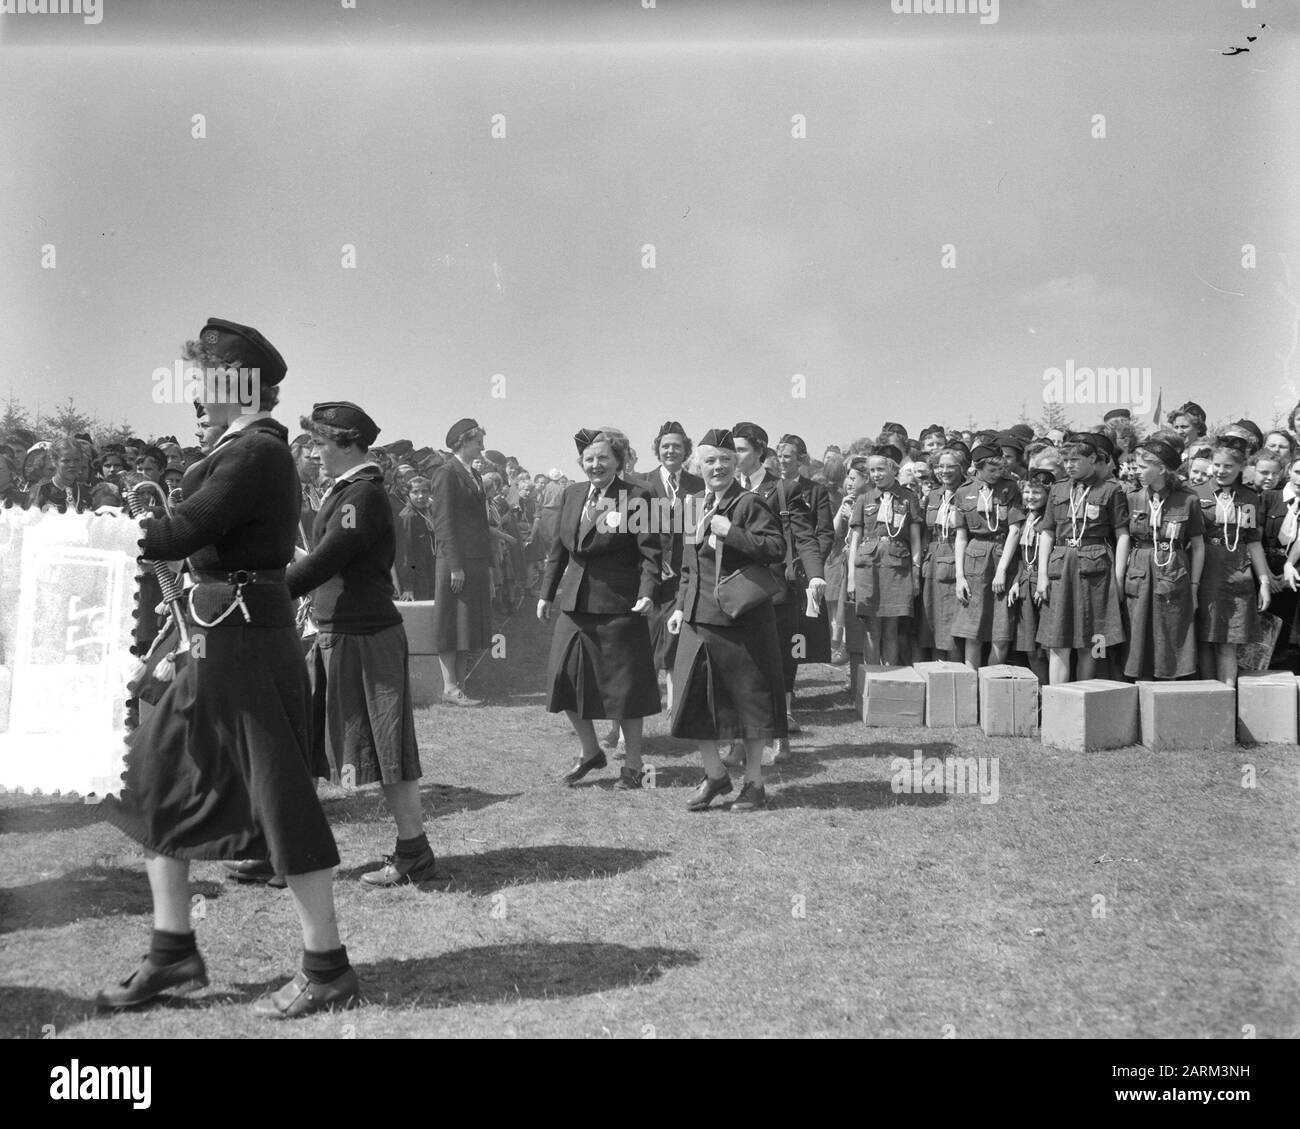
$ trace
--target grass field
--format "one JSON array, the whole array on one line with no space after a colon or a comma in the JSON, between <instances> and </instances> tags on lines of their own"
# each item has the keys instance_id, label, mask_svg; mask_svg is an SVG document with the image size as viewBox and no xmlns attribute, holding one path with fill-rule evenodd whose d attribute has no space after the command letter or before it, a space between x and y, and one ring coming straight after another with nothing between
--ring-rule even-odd
<instances>
[{"instance_id":1,"label":"grass field","mask_svg":"<svg viewBox=\"0 0 1300 1129\"><path fill-rule=\"evenodd\" d=\"M667 738L663 716L647 724L658 787L637 794L612 791L618 761L574 790L556 784L577 749L564 718L545 713L541 691L547 635L521 613L508 627L509 658L485 662L470 687L492 703L477 712L439 707L416 715L425 767L425 808L442 878L417 889L364 890L356 877L392 848L392 827L374 787L326 802L344 861L336 886L343 937L368 994L361 1008L284 1025L254 1018L247 1005L295 970L300 941L289 893L225 883L219 863L194 864L193 877L203 916L196 926L213 986L187 1001L99 1018L88 1003L97 988L130 972L148 945L150 900L140 851L88 806L44 797L0 795L0 1035L126 1038L496 1036L642 1037L655 1036L1161 1037L1284 1038L1300 1035L1300 751L1269 745L1226 753L1056 752L1030 740L986 739L979 730L870 730L853 718L843 668L807 667L800 676L802 734L791 766L770 770L768 812L687 814L683 800L701 771L691 745ZM917 750L999 758L1000 799L893 793L889 761ZM1257 787L1243 788L1243 765L1254 765Z\"/></svg>"}]
</instances>

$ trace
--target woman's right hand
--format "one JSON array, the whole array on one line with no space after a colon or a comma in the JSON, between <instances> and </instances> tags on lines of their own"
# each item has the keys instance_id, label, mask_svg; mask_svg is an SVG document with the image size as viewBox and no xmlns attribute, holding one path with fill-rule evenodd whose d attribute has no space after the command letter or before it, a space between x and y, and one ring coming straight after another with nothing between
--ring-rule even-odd
<instances>
[{"instance_id":1,"label":"woman's right hand","mask_svg":"<svg viewBox=\"0 0 1300 1129\"><path fill-rule=\"evenodd\" d=\"M414 602L414 595L412 590L403 590L400 595L400 602Z\"/></svg>"},{"instance_id":2,"label":"woman's right hand","mask_svg":"<svg viewBox=\"0 0 1300 1129\"><path fill-rule=\"evenodd\" d=\"M463 569L452 569L450 573L450 582L452 593L459 593L464 589L465 573Z\"/></svg>"},{"instance_id":3,"label":"woman's right hand","mask_svg":"<svg viewBox=\"0 0 1300 1129\"><path fill-rule=\"evenodd\" d=\"M956 579L956 588L955 593L959 601L964 604L969 601L971 593L970 585L964 576Z\"/></svg>"},{"instance_id":4,"label":"woman's right hand","mask_svg":"<svg viewBox=\"0 0 1300 1129\"><path fill-rule=\"evenodd\" d=\"M539 599L537 606L536 613L538 620L544 623L549 621L551 605L551 601L543 599Z\"/></svg>"},{"instance_id":5,"label":"woman's right hand","mask_svg":"<svg viewBox=\"0 0 1300 1129\"><path fill-rule=\"evenodd\" d=\"M668 619L666 626L669 633L675 636L679 634L684 620L684 613L680 610L675 610Z\"/></svg>"}]
</instances>

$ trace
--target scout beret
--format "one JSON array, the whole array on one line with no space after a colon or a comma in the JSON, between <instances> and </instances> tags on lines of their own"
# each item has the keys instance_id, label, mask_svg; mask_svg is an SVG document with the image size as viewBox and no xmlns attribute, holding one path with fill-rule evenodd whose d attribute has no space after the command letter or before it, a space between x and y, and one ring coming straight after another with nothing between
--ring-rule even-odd
<instances>
[{"instance_id":1,"label":"scout beret","mask_svg":"<svg viewBox=\"0 0 1300 1129\"><path fill-rule=\"evenodd\" d=\"M446 437L446 445L453 450L463 441L470 432L480 430L479 424L474 419L466 417L459 420L448 430Z\"/></svg>"},{"instance_id":2,"label":"scout beret","mask_svg":"<svg viewBox=\"0 0 1300 1129\"><path fill-rule=\"evenodd\" d=\"M1026 483L1032 483L1043 487L1049 489L1054 485L1056 480L1053 472L1045 468L1039 468L1034 470L1030 471L1026 479Z\"/></svg>"},{"instance_id":3,"label":"scout beret","mask_svg":"<svg viewBox=\"0 0 1300 1129\"><path fill-rule=\"evenodd\" d=\"M1108 423L1114 420L1123 420L1127 421L1131 420L1131 412L1129 409L1119 408L1110 411L1104 414L1103 421Z\"/></svg>"},{"instance_id":4,"label":"scout beret","mask_svg":"<svg viewBox=\"0 0 1300 1129\"><path fill-rule=\"evenodd\" d=\"M313 423L321 423L333 427L357 431L359 443L367 447L371 446L381 430L367 413L356 404L344 401L314 404L310 418Z\"/></svg>"},{"instance_id":5,"label":"scout beret","mask_svg":"<svg viewBox=\"0 0 1300 1129\"><path fill-rule=\"evenodd\" d=\"M778 445L792 445L796 450L800 458L806 458L808 453L805 441L797 435L790 433L782 436Z\"/></svg>"},{"instance_id":6,"label":"scout beret","mask_svg":"<svg viewBox=\"0 0 1300 1129\"><path fill-rule=\"evenodd\" d=\"M1077 432L1067 434L1062 442L1067 445L1083 445L1091 448L1094 453L1107 453L1104 445L1104 438L1101 434L1093 432Z\"/></svg>"},{"instance_id":7,"label":"scout beret","mask_svg":"<svg viewBox=\"0 0 1300 1129\"><path fill-rule=\"evenodd\" d=\"M971 456L971 451L964 441L957 439L951 439L946 444L944 450L952 451L960 455L965 462L969 464Z\"/></svg>"},{"instance_id":8,"label":"scout beret","mask_svg":"<svg viewBox=\"0 0 1300 1129\"><path fill-rule=\"evenodd\" d=\"M768 434L763 428L753 422L741 422L734 425L730 430L730 436L734 443L734 439L742 439L754 446L766 450L768 446Z\"/></svg>"},{"instance_id":9,"label":"scout beret","mask_svg":"<svg viewBox=\"0 0 1300 1129\"><path fill-rule=\"evenodd\" d=\"M492 450L484 451L484 457L490 462L498 466L504 467L507 461L506 456L498 451Z\"/></svg>"},{"instance_id":10,"label":"scout beret","mask_svg":"<svg viewBox=\"0 0 1300 1129\"><path fill-rule=\"evenodd\" d=\"M1177 470L1182 463L1181 452L1171 443L1163 439L1151 438L1140 443L1137 449L1155 456L1170 470Z\"/></svg>"},{"instance_id":11,"label":"scout beret","mask_svg":"<svg viewBox=\"0 0 1300 1129\"><path fill-rule=\"evenodd\" d=\"M891 432L901 434L905 440L908 436L907 429L898 423L892 422L887 422L882 425L881 434Z\"/></svg>"},{"instance_id":12,"label":"scout beret","mask_svg":"<svg viewBox=\"0 0 1300 1129\"><path fill-rule=\"evenodd\" d=\"M1029 424L1017 423L1007 430L1011 433L1021 439L1027 444L1034 439L1035 435L1033 428Z\"/></svg>"},{"instance_id":13,"label":"scout beret","mask_svg":"<svg viewBox=\"0 0 1300 1129\"><path fill-rule=\"evenodd\" d=\"M1249 452L1249 440L1243 435L1236 434L1229 430L1216 437L1214 447L1230 448L1243 456L1247 456Z\"/></svg>"},{"instance_id":14,"label":"scout beret","mask_svg":"<svg viewBox=\"0 0 1300 1129\"><path fill-rule=\"evenodd\" d=\"M999 448L1010 448L1018 452L1022 453L1025 445L1023 440L1019 436L1008 430L1000 433L996 437L996 443Z\"/></svg>"},{"instance_id":15,"label":"scout beret","mask_svg":"<svg viewBox=\"0 0 1300 1129\"><path fill-rule=\"evenodd\" d=\"M1262 431L1254 421L1247 419L1242 419L1235 422L1228 430L1237 429L1243 430L1249 433L1253 438L1254 446L1258 448L1263 446L1264 435Z\"/></svg>"},{"instance_id":16,"label":"scout beret","mask_svg":"<svg viewBox=\"0 0 1300 1129\"><path fill-rule=\"evenodd\" d=\"M601 429L584 428L575 433L574 439L577 450L580 455L591 445L598 435L602 434Z\"/></svg>"},{"instance_id":17,"label":"scout beret","mask_svg":"<svg viewBox=\"0 0 1300 1129\"><path fill-rule=\"evenodd\" d=\"M733 431L724 428L722 429L711 429L707 431L700 441L700 446L705 446L726 449L735 452L734 435ZM763 429L757 429L760 433ZM763 433L765 441L765 433Z\"/></svg>"},{"instance_id":18,"label":"scout beret","mask_svg":"<svg viewBox=\"0 0 1300 1129\"><path fill-rule=\"evenodd\" d=\"M921 431L918 438L922 443L928 437L933 434L938 436L942 440L946 438L946 430L941 426L936 424L928 426Z\"/></svg>"},{"instance_id":19,"label":"scout beret","mask_svg":"<svg viewBox=\"0 0 1300 1129\"><path fill-rule=\"evenodd\" d=\"M872 457L885 457L893 460L896 464L900 464L903 460L902 453L897 446L890 444L877 444L872 453Z\"/></svg>"},{"instance_id":20,"label":"scout beret","mask_svg":"<svg viewBox=\"0 0 1300 1129\"><path fill-rule=\"evenodd\" d=\"M259 382L266 385L278 385L286 375L287 365L280 353L259 331L251 327L218 318L209 318L200 333L200 342L208 354L229 363L238 362L242 367L259 369Z\"/></svg>"},{"instance_id":21,"label":"scout beret","mask_svg":"<svg viewBox=\"0 0 1300 1129\"><path fill-rule=\"evenodd\" d=\"M415 449L412 441L408 439L399 439L386 445L382 448L385 452L396 458L402 457L410 453Z\"/></svg>"},{"instance_id":22,"label":"scout beret","mask_svg":"<svg viewBox=\"0 0 1300 1129\"><path fill-rule=\"evenodd\" d=\"M977 464L986 459L1002 459L1002 453L1000 448L984 443L980 443L970 450L970 457L972 464Z\"/></svg>"}]
</instances>

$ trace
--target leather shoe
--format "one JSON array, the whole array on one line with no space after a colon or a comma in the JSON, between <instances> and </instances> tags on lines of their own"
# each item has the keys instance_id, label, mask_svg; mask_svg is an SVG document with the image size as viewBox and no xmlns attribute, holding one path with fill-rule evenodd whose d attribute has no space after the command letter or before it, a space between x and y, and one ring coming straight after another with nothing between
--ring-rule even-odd
<instances>
[{"instance_id":1,"label":"leather shoe","mask_svg":"<svg viewBox=\"0 0 1300 1129\"><path fill-rule=\"evenodd\" d=\"M462 707L478 707L483 703L479 700L470 698L461 687L455 687L444 692L442 699L444 704Z\"/></svg>"},{"instance_id":2,"label":"leather shoe","mask_svg":"<svg viewBox=\"0 0 1300 1129\"><path fill-rule=\"evenodd\" d=\"M715 780L707 776L696 788L688 799L687 810L692 811L701 811L707 808L715 797L728 794L734 789L729 774Z\"/></svg>"},{"instance_id":3,"label":"leather shoe","mask_svg":"<svg viewBox=\"0 0 1300 1129\"><path fill-rule=\"evenodd\" d=\"M625 766L621 770L618 780L614 783L614 789L622 791L643 789L642 774L644 770L634 770Z\"/></svg>"},{"instance_id":4,"label":"leather shoe","mask_svg":"<svg viewBox=\"0 0 1300 1129\"><path fill-rule=\"evenodd\" d=\"M158 965L147 954L141 965L132 975L115 987L105 989L96 994L95 1006L103 1011L135 1007L165 994L184 995L207 987L209 982L201 955L197 952L170 964Z\"/></svg>"},{"instance_id":5,"label":"leather shoe","mask_svg":"<svg viewBox=\"0 0 1300 1129\"><path fill-rule=\"evenodd\" d=\"M750 812L762 809L766 806L766 795L764 785L760 783L756 784L746 780L739 795L729 808L733 812Z\"/></svg>"},{"instance_id":6,"label":"leather shoe","mask_svg":"<svg viewBox=\"0 0 1300 1129\"><path fill-rule=\"evenodd\" d=\"M746 748L743 741L737 741L732 743L727 753L719 758L725 766L733 768L744 768L746 761Z\"/></svg>"},{"instance_id":7,"label":"leather shoe","mask_svg":"<svg viewBox=\"0 0 1300 1129\"><path fill-rule=\"evenodd\" d=\"M572 785L577 783L593 770L606 767L608 762L604 752L598 752L596 756L586 761L579 759L569 771L562 778L566 784Z\"/></svg>"},{"instance_id":8,"label":"leather shoe","mask_svg":"<svg viewBox=\"0 0 1300 1129\"><path fill-rule=\"evenodd\" d=\"M272 864L264 860L243 860L238 862L226 861L222 863L228 871L227 878L233 881L246 884L264 884L271 888L284 889L287 884L284 875L276 874Z\"/></svg>"},{"instance_id":9,"label":"leather shoe","mask_svg":"<svg viewBox=\"0 0 1300 1129\"><path fill-rule=\"evenodd\" d=\"M287 983L274 993L255 1002L253 1008L254 1014L273 1019L292 1019L321 1011L349 1008L360 1000L359 980L354 969L350 968L343 974L327 984L313 984L301 970Z\"/></svg>"},{"instance_id":10,"label":"leather shoe","mask_svg":"<svg viewBox=\"0 0 1300 1129\"><path fill-rule=\"evenodd\" d=\"M436 858L431 848L414 858L404 858L395 854L384 857L384 865L381 869L365 873L360 876L362 883L378 887L390 887L427 881L435 878Z\"/></svg>"}]
</instances>

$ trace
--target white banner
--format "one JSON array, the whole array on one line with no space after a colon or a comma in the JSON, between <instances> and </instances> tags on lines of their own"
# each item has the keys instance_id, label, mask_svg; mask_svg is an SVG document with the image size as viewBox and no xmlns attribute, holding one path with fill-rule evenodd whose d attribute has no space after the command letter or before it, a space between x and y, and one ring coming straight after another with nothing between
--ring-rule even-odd
<instances>
[{"instance_id":1,"label":"white banner","mask_svg":"<svg viewBox=\"0 0 1300 1129\"><path fill-rule=\"evenodd\" d=\"M0 508L0 788L103 795L120 791L124 752L126 685L138 660L131 654L141 530L139 520L112 512L79 514Z\"/></svg>"}]
</instances>

